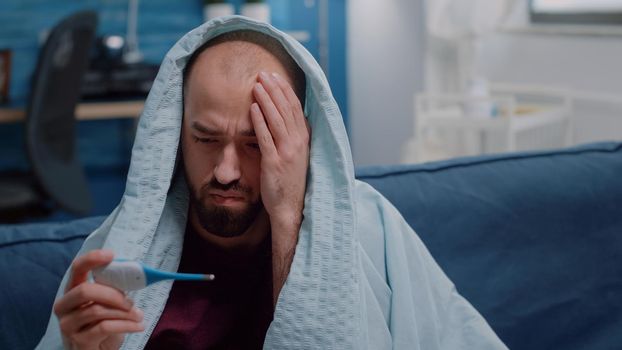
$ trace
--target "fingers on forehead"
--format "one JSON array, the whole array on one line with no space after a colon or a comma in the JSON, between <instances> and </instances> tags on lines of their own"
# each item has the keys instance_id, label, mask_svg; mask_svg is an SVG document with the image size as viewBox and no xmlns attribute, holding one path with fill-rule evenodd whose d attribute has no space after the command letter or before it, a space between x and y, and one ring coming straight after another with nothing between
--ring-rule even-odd
<instances>
[{"instance_id":1,"label":"fingers on forehead","mask_svg":"<svg viewBox=\"0 0 622 350\"><path fill-rule=\"evenodd\" d=\"M266 123L263 113L257 103L253 103L251 106L251 118L253 123L257 138L262 154L266 155L271 154L275 152L275 148L274 141Z\"/></svg>"},{"instance_id":2,"label":"fingers on forehead","mask_svg":"<svg viewBox=\"0 0 622 350\"><path fill-rule=\"evenodd\" d=\"M290 105L293 107L294 113L294 118L296 125L304 131L305 130L301 128L306 128L305 122L305 118L302 110L302 105L298 97L294 91L291 85L281 76L275 73L274 73L275 80L283 92Z\"/></svg>"},{"instance_id":3,"label":"fingers on forehead","mask_svg":"<svg viewBox=\"0 0 622 350\"><path fill-rule=\"evenodd\" d=\"M286 80L280 75L276 73L273 73L273 75L277 84L281 89L291 105L294 106L300 104L300 102L292 87L288 81Z\"/></svg>"}]
</instances>

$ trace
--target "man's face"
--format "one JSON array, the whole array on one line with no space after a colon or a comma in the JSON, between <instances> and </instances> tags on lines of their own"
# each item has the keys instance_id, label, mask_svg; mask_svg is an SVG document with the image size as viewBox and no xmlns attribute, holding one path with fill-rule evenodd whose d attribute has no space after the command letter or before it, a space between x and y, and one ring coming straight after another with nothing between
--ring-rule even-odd
<instances>
[{"instance_id":1,"label":"man's face","mask_svg":"<svg viewBox=\"0 0 622 350\"><path fill-rule=\"evenodd\" d=\"M274 72L287 76L283 67L276 59L266 54L256 56L257 69L244 69L234 66L248 61L234 59L231 54L240 54L231 48L237 43L224 43L209 48L199 55L185 84L184 116L182 130L182 149L191 202L190 208L197 217L200 224L208 232L221 237L235 237L244 234L256 221L258 216L263 210L260 185L261 155L250 117L250 107L254 100L252 92L259 71Z\"/></svg>"}]
</instances>

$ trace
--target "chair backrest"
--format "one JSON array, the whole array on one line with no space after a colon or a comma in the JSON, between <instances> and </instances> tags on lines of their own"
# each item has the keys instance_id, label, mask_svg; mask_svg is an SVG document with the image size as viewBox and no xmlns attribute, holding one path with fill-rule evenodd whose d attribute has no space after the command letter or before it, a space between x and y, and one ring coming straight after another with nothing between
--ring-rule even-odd
<instances>
[{"instance_id":1,"label":"chair backrest","mask_svg":"<svg viewBox=\"0 0 622 350\"><path fill-rule=\"evenodd\" d=\"M27 109L26 130L26 147L35 176L45 193L62 207L77 214L87 214L91 207L91 199L83 169L77 159L74 111L79 100L83 75L88 66L90 49L94 40L97 24L97 14L91 11L82 11L74 14L64 19L52 29L40 53Z\"/></svg>"}]
</instances>

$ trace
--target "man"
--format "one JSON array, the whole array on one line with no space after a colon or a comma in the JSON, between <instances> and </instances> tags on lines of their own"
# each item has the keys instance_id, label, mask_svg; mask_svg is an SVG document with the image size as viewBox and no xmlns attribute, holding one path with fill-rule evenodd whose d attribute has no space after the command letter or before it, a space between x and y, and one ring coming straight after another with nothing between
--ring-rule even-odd
<instances>
[{"instance_id":1,"label":"man","mask_svg":"<svg viewBox=\"0 0 622 350\"><path fill-rule=\"evenodd\" d=\"M460 296L395 209L373 189L354 180L348 144L339 112L317 63L298 43L269 27L237 16L210 22L185 36L168 54L145 107L137 135L126 192L121 203L105 223L88 238L61 287L52 318L39 348L58 347L61 341L68 347L79 349L190 348L373 348L467 348L488 349L505 348L478 313ZM214 284L159 283L133 294L134 303L118 290L87 281L88 271L111 262L114 253L99 248L111 248L116 256L140 260L163 269L216 274ZM312 142L303 107L314 135Z\"/></svg>"},{"instance_id":2,"label":"man","mask_svg":"<svg viewBox=\"0 0 622 350\"><path fill-rule=\"evenodd\" d=\"M262 312L255 309L252 302L243 314L228 300L212 295L214 288L222 288L225 293L235 295L241 287L254 287L236 279L221 286L219 281L226 281L232 273L241 274L248 271L222 268L201 261L200 254L236 255L236 260L248 259L251 254L271 254L272 273L253 271L272 278L270 300L275 302L292 260L301 221L309 153L309 135L299 98L304 100L305 78L297 65L274 38L252 31L237 31L221 35L202 46L191 57L184 71L184 115L181 141L184 168L190 196L189 219L186 241L195 243L184 247L184 258L193 252L192 248L206 241L194 264L183 266L191 259L182 259L182 268L196 269L198 265L219 276L215 283L206 286L202 298L213 299L196 321L201 322L185 332L175 329L176 320L170 320L170 325L156 328L155 339L147 346L165 349L191 347L201 349L223 344L221 340L249 340L244 338L231 338L232 334L256 331L252 326L259 327L264 335L271 318L271 302L269 316L243 330L231 328L246 322L250 311ZM96 250L79 258L73 266L73 277L66 295L56 303L55 308L65 339L78 347L113 341L117 348L123 338L117 335L142 329L139 309L125 309L123 304L112 302L112 308L96 301L107 293L121 302L124 298L120 293L106 286L86 284L84 272L108 263L112 256ZM161 323L168 321L167 312L183 318L176 302L189 303L193 296L200 300L203 290L199 284L175 284ZM255 342L238 344L240 348L261 347L263 337L252 338ZM229 325L220 326L217 335L209 321L222 323L229 318ZM256 252L265 247L265 240L272 241L268 252ZM238 320L222 316L238 313ZM204 331L205 337L197 336L196 331ZM290 85L297 85L298 97ZM210 314L216 308L221 308L217 314ZM76 310L76 305L90 305ZM112 319L110 313L120 314ZM245 300L234 300L241 305ZM202 305L199 300L194 307Z\"/></svg>"}]
</instances>

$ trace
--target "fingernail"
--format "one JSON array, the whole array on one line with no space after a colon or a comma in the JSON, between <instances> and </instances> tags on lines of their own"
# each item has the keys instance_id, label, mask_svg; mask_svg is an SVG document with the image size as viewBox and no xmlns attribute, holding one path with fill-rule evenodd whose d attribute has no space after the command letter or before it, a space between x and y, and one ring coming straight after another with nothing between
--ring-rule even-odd
<instances>
[{"instance_id":1,"label":"fingernail","mask_svg":"<svg viewBox=\"0 0 622 350\"><path fill-rule=\"evenodd\" d=\"M107 258L112 258L114 255L113 251L109 250L101 250L100 253L102 258L109 259Z\"/></svg>"},{"instance_id":2,"label":"fingernail","mask_svg":"<svg viewBox=\"0 0 622 350\"><path fill-rule=\"evenodd\" d=\"M269 78L267 73L263 71L260 72L260 76L262 79L266 79L267 80Z\"/></svg>"},{"instance_id":3,"label":"fingernail","mask_svg":"<svg viewBox=\"0 0 622 350\"><path fill-rule=\"evenodd\" d=\"M263 91L263 87L261 83L256 83L255 86L256 89L261 91L262 89Z\"/></svg>"},{"instance_id":4,"label":"fingernail","mask_svg":"<svg viewBox=\"0 0 622 350\"><path fill-rule=\"evenodd\" d=\"M144 314L144 313L141 309L134 307L133 310L139 317L142 321Z\"/></svg>"},{"instance_id":5,"label":"fingernail","mask_svg":"<svg viewBox=\"0 0 622 350\"><path fill-rule=\"evenodd\" d=\"M278 73L274 72L273 71L272 75L274 78L278 80L279 78L280 80L280 77Z\"/></svg>"},{"instance_id":6,"label":"fingernail","mask_svg":"<svg viewBox=\"0 0 622 350\"><path fill-rule=\"evenodd\" d=\"M125 305L129 308L133 307L134 303L132 299L126 298L125 301Z\"/></svg>"}]
</instances>

